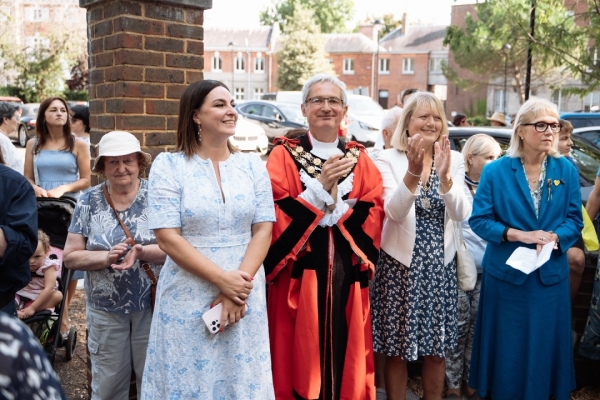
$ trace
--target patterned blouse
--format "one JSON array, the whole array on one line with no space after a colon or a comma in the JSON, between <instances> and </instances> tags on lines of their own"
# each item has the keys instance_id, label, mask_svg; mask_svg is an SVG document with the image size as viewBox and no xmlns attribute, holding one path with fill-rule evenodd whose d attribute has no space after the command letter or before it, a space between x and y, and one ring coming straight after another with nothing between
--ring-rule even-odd
<instances>
[{"instance_id":1,"label":"patterned blouse","mask_svg":"<svg viewBox=\"0 0 600 400\"><path fill-rule=\"evenodd\" d=\"M142 269L138 259L131 269L123 271L114 270L109 267L93 271L86 271L85 277L86 305L97 310L116 313L130 313L142 310L150 307L150 294L151 284L147 275ZM107 202L100 184L89 189L82 194L78 202L69 228L69 232L83 235L86 239L86 250L95 251L108 251L113 246L126 240L126 236L113 211ZM119 212L119 216L130 231L134 238L136 243L144 245L157 244L156 239L153 233L148 227L147 202L147 181L142 178L139 189L135 199L128 209ZM162 265L151 264L153 270L157 277Z\"/></svg>"}]
</instances>

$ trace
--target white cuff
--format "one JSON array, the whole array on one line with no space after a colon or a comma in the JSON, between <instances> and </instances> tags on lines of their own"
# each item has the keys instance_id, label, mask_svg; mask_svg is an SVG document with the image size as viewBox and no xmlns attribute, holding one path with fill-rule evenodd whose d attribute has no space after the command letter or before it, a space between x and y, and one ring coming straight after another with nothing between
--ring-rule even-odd
<instances>
[{"instance_id":1,"label":"white cuff","mask_svg":"<svg viewBox=\"0 0 600 400\"><path fill-rule=\"evenodd\" d=\"M322 185L317 179L313 178L307 174L304 170L300 170L300 178L302 182L303 182L307 189L299 195L300 197L314 206L322 210L326 205L330 205L334 203L334 200L328 192L324 190Z\"/></svg>"}]
</instances>

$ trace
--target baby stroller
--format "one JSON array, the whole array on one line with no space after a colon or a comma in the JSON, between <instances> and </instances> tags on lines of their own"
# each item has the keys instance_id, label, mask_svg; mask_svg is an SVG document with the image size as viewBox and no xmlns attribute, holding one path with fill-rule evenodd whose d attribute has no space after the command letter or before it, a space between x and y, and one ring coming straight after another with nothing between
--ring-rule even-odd
<instances>
[{"instance_id":1,"label":"baby stroller","mask_svg":"<svg viewBox=\"0 0 600 400\"><path fill-rule=\"evenodd\" d=\"M62 262L61 273L58 278L59 288L63 295L62 301L55 307L55 311L44 310L37 312L31 317L23 321L28 325L39 339L53 366L54 364L57 347L66 347L66 361L71 360L74 354L77 338L77 330L73 325L64 337L60 333L60 329L62 317L62 310L67 297L66 288L74 271L66 269ZM69 227L76 203L74 199L67 197L60 198L38 198L38 227L49 236L51 245L50 258L61 259L68 232ZM60 255L51 253L55 248Z\"/></svg>"}]
</instances>

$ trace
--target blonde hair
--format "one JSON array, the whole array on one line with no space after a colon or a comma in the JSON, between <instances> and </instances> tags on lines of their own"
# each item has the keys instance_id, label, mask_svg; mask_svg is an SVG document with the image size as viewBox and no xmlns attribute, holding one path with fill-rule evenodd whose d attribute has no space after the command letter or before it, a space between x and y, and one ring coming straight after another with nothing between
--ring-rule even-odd
<instances>
[{"instance_id":1,"label":"blonde hair","mask_svg":"<svg viewBox=\"0 0 600 400\"><path fill-rule=\"evenodd\" d=\"M515 122L511 138L510 145L507 151L507 155L512 158L517 158L522 156L523 146L523 142L520 137L519 133L521 133L522 125L531 123L540 116L548 115L554 117L559 121L559 115L558 110L555 104L547 100L533 97L524 103L519 110L515 118ZM556 143L554 143L553 148L547 153L550 155L556 157L560 157L560 155L556 149Z\"/></svg>"},{"instance_id":2,"label":"blonde hair","mask_svg":"<svg viewBox=\"0 0 600 400\"><path fill-rule=\"evenodd\" d=\"M45 254L50 250L50 239L48 235L44 232L42 230L38 229L38 243L40 243L41 244Z\"/></svg>"},{"instance_id":3,"label":"blonde hair","mask_svg":"<svg viewBox=\"0 0 600 400\"><path fill-rule=\"evenodd\" d=\"M461 152L463 156L464 160L465 168L465 172L468 173L470 168L470 163L469 165L468 158L469 154L475 156L487 153L496 150L499 155L501 154L501 148L498 142L492 137L486 134L480 133L472 136L466 141Z\"/></svg>"},{"instance_id":4,"label":"blonde hair","mask_svg":"<svg viewBox=\"0 0 600 400\"><path fill-rule=\"evenodd\" d=\"M448 126L442 103L433 93L428 92L418 91L411 96L408 102L403 109L403 112L400 120L394 132L390 142L392 146L400 151L406 152L408 145L408 125L413 114L418 107L426 106L430 108L432 112L441 118L442 123L442 127L439 138L436 140L439 141L443 135L448 135Z\"/></svg>"}]
</instances>

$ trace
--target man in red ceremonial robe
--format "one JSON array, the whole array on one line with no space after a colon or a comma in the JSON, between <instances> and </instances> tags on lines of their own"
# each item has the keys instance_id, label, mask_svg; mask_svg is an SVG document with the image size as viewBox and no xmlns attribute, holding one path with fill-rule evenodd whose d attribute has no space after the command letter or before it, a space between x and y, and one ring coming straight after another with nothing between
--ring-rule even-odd
<instances>
[{"instance_id":1,"label":"man in red ceremonial robe","mask_svg":"<svg viewBox=\"0 0 600 400\"><path fill-rule=\"evenodd\" d=\"M338 139L338 128L347 111L345 85L335 77L320 74L311 78L303 88L301 109L308 122L309 132L295 139L279 138L269 157L267 165L273 188L277 220L273 229L272 245L264 262L268 283L268 310L272 365L276 399L281 400L317 399L375 400L372 331L367 280L372 279L378 256L383 215L381 175L362 147L354 142L345 144Z\"/></svg>"}]
</instances>

